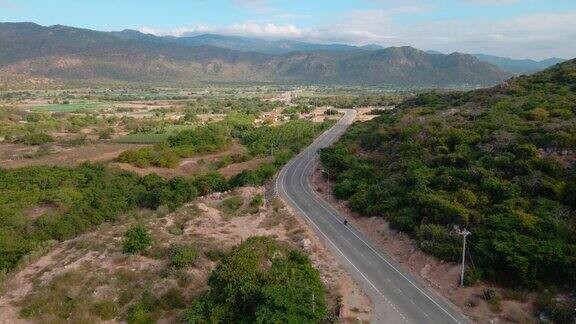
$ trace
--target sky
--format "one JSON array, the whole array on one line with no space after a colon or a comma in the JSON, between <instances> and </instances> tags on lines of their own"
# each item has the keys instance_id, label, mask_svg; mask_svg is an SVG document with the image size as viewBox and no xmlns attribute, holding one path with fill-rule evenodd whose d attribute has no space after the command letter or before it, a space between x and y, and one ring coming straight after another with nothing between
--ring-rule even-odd
<instances>
[{"instance_id":1,"label":"sky","mask_svg":"<svg viewBox=\"0 0 576 324\"><path fill-rule=\"evenodd\" d=\"M270 39L290 39L321 43L343 43L361 45L374 43L384 46L412 46L425 50L431 49L446 53L457 51L467 53L483 53L518 58L542 59L552 57L571 58L576 57L576 0L325 0L49 0L0 0L0 22L33 22L43 25L63 25L107 31L129 29L134 29L158 35L172 35L177 36L210 33L256 37Z\"/></svg>"}]
</instances>

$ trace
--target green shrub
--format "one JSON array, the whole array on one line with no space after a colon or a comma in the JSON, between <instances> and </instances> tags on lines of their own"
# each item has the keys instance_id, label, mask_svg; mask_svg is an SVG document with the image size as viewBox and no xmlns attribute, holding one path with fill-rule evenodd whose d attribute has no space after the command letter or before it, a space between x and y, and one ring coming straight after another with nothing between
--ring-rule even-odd
<instances>
[{"instance_id":1,"label":"green shrub","mask_svg":"<svg viewBox=\"0 0 576 324\"><path fill-rule=\"evenodd\" d=\"M212 261L217 261L222 259L226 254L224 251L217 249L211 249L207 251L206 250L205 254L208 259Z\"/></svg>"},{"instance_id":2,"label":"green shrub","mask_svg":"<svg viewBox=\"0 0 576 324\"><path fill-rule=\"evenodd\" d=\"M223 200L221 205L223 210L226 214L232 214L237 213L244 203L241 197L237 196L233 196L227 198Z\"/></svg>"},{"instance_id":3,"label":"green shrub","mask_svg":"<svg viewBox=\"0 0 576 324\"><path fill-rule=\"evenodd\" d=\"M171 261L172 266L176 268L183 268L192 265L198 256L198 250L192 246L180 245L172 245L170 249Z\"/></svg>"},{"instance_id":4,"label":"green shrub","mask_svg":"<svg viewBox=\"0 0 576 324\"><path fill-rule=\"evenodd\" d=\"M262 195L260 194L258 194L254 196L250 202L250 206L252 207L259 208L264 204L264 199Z\"/></svg>"},{"instance_id":5,"label":"green shrub","mask_svg":"<svg viewBox=\"0 0 576 324\"><path fill-rule=\"evenodd\" d=\"M33 134L27 134L17 140L17 142L28 145L32 145L36 146L40 145L54 142L54 138L51 136L47 134L39 133L35 133Z\"/></svg>"},{"instance_id":6,"label":"green shrub","mask_svg":"<svg viewBox=\"0 0 576 324\"><path fill-rule=\"evenodd\" d=\"M122 249L124 253L136 254L143 251L148 248L151 244L152 239L148 231L144 226L140 225L134 225L127 230L124 235L123 243L123 247Z\"/></svg>"},{"instance_id":7,"label":"green shrub","mask_svg":"<svg viewBox=\"0 0 576 324\"><path fill-rule=\"evenodd\" d=\"M129 310L127 318L127 323L132 324L150 324L155 323L151 312L146 305L140 302L132 306Z\"/></svg>"},{"instance_id":8,"label":"green shrub","mask_svg":"<svg viewBox=\"0 0 576 324\"><path fill-rule=\"evenodd\" d=\"M192 183L198 190L200 195L204 196L205 195L214 192L224 192L230 189L230 186L228 182L220 173L216 172L209 173L198 175L193 178Z\"/></svg>"}]
</instances>

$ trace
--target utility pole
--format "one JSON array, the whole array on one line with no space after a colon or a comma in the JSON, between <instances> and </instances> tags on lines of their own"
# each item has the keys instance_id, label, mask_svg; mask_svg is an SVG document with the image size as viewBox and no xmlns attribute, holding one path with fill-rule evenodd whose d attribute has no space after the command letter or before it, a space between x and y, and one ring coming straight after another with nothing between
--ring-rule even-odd
<instances>
[{"instance_id":1,"label":"utility pole","mask_svg":"<svg viewBox=\"0 0 576 324\"><path fill-rule=\"evenodd\" d=\"M465 260L466 242L466 237L472 233L465 229L463 230L456 229L458 235L462 235L463 237L462 259L462 263L461 276L460 282L461 286L464 286L464 282L465 264Z\"/></svg>"},{"instance_id":2,"label":"utility pole","mask_svg":"<svg viewBox=\"0 0 576 324\"><path fill-rule=\"evenodd\" d=\"M315 313L315 296L313 291L312 294L312 312Z\"/></svg>"}]
</instances>

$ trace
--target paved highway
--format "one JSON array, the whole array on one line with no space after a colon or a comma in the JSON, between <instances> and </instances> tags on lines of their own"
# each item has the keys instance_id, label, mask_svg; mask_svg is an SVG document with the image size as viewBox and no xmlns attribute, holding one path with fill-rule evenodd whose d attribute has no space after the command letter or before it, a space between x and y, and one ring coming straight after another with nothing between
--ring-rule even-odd
<instances>
[{"instance_id":1,"label":"paved highway","mask_svg":"<svg viewBox=\"0 0 576 324\"><path fill-rule=\"evenodd\" d=\"M466 323L470 321L464 317L455 306L437 293L427 288L423 282L413 276L385 253L378 250L364 235L349 224L345 227L341 213L317 195L310 186L309 181L317 159L317 151L333 143L342 134L353 121L357 112L353 110L345 110L345 115L336 125L322 135L304 151L289 162L279 173L276 183L276 189L281 198L286 202L310 224L316 233L338 258L342 264L370 297L374 304L373 323Z\"/></svg>"}]
</instances>

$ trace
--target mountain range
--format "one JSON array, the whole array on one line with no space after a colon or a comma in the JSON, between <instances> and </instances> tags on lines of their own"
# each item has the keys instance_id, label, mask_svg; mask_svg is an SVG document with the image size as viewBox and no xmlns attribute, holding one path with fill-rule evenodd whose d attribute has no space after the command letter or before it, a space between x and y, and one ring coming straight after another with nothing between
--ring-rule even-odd
<instances>
[{"instance_id":1,"label":"mountain range","mask_svg":"<svg viewBox=\"0 0 576 324\"><path fill-rule=\"evenodd\" d=\"M161 37L130 30L118 32L104 32L56 25L47 27L31 23L1 23L0 31L0 80L10 80L9 76L63 80L150 82L197 81L214 82L251 82L311 84L344 84L357 85L437 87L469 85L480 86L496 84L513 75L493 65L479 60L472 55L457 53L445 54L432 54L410 47L397 47L381 48L376 45L361 47L337 44L327 45L290 41L272 41L216 35L202 35L190 37Z\"/></svg>"},{"instance_id":2,"label":"mountain range","mask_svg":"<svg viewBox=\"0 0 576 324\"><path fill-rule=\"evenodd\" d=\"M212 34L190 35L185 34L181 37L172 37L168 36L160 37L148 34L144 34L134 30L125 30L114 34L127 39L145 39L166 42L172 42L188 46L192 46L207 45L241 51L253 51L261 53L274 54L285 54L296 51L304 52L325 50L328 51L350 51L362 49L365 50L380 50L385 47L375 44L370 44L362 46L357 46L342 44L319 44L290 40L268 40L236 36L231 36ZM481 61L492 64L505 71L516 74L529 74L543 70L553 65L567 61L565 59L557 58L551 58L539 61L528 59L524 59L518 60L505 57L483 54L471 54ZM428 50L427 53L432 54L444 54L438 51Z\"/></svg>"}]
</instances>

